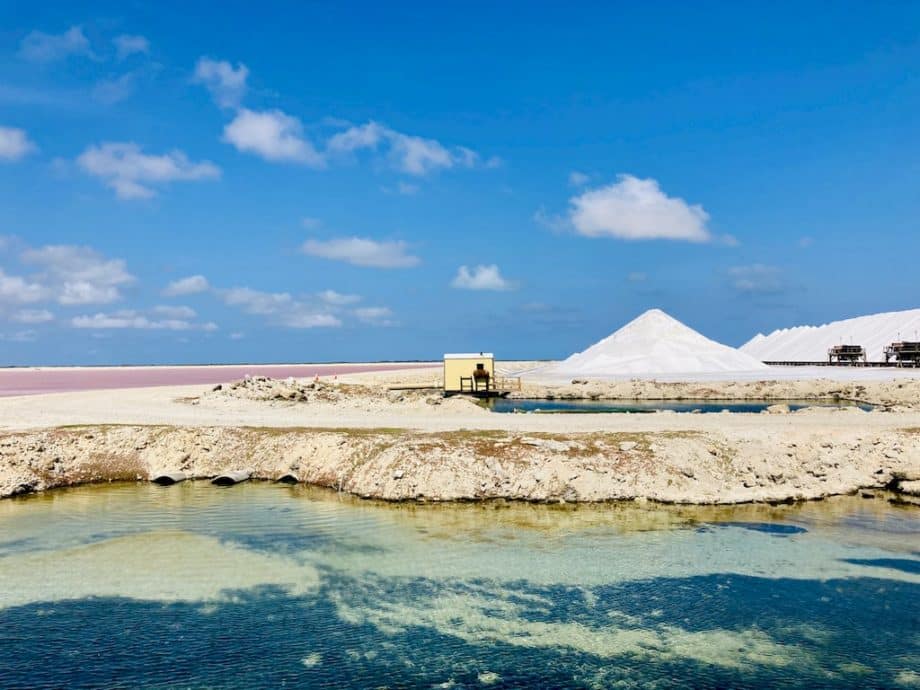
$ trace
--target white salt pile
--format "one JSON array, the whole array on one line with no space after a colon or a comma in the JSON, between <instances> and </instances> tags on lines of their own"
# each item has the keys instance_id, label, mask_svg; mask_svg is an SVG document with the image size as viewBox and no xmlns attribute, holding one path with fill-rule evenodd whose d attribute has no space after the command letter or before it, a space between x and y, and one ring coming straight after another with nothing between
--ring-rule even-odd
<instances>
[{"instance_id":1,"label":"white salt pile","mask_svg":"<svg viewBox=\"0 0 920 690\"><path fill-rule=\"evenodd\" d=\"M714 373L719 372L749 372L768 368L761 361L738 350L709 339L658 309L653 309L644 313L606 338L552 367L552 374L576 377L613 377L625 375Z\"/></svg>"},{"instance_id":2,"label":"white salt pile","mask_svg":"<svg viewBox=\"0 0 920 690\"><path fill-rule=\"evenodd\" d=\"M846 344L859 345L865 348L869 361L884 361L883 349L891 343L899 340L920 341L920 308L904 311L881 313L832 322L821 326L801 326L777 330L767 335L759 334L739 349L744 352L763 361L827 361L827 350L835 345Z\"/></svg>"}]
</instances>

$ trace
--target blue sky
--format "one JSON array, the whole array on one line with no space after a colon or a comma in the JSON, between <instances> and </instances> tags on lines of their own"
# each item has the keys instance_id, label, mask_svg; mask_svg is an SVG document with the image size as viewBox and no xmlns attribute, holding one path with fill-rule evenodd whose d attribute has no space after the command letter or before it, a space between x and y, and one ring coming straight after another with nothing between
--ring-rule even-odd
<instances>
[{"instance_id":1,"label":"blue sky","mask_svg":"<svg viewBox=\"0 0 920 690\"><path fill-rule=\"evenodd\" d=\"M436 358L446 351L490 349L502 357L561 357L589 345L648 308L659 307L711 337L737 346L761 330L918 306L917 257L920 253L920 5L913 3L614 4L474 3L277 3L244 4L111 2L0 4L0 356L4 364L247 362Z\"/></svg>"}]
</instances>

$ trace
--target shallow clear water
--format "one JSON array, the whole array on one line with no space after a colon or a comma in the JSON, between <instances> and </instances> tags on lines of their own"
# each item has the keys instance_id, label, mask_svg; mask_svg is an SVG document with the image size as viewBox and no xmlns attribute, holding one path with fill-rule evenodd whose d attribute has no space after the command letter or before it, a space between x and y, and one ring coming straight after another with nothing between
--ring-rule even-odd
<instances>
[{"instance_id":1,"label":"shallow clear water","mask_svg":"<svg viewBox=\"0 0 920 690\"><path fill-rule=\"evenodd\" d=\"M811 401L745 400L741 401L687 400L558 400L491 398L482 402L490 411L500 413L525 412L555 413L650 413L661 411L712 413L730 412L735 413L759 413L776 404L787 404L792 411L812 406L825 407L857 407L868 412L874 408L870 405L849 402Z\"/></svg>"},{"instance_id":2,"label":"shallow clear water","mask_svg":"<svg viewBox=\"0 0 920 690\"><path fill-rule=\"evenodd\" d=\"M581 507L501 504L449 506L383 505L301 487L255 484L219 489L199 482L165 488L136 484L78 488L0 502L0 687L174 688L325 687L344 688L605 687L914 687L920 683L920 509L852 497L796 506L709 508L614 505Z\"/></svg>"}]
</instances>

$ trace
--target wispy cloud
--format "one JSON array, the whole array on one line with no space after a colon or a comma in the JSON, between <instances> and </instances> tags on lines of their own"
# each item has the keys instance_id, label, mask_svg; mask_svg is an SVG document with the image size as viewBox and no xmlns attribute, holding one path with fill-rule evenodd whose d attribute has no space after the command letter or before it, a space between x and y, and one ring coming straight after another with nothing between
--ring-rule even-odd
<instances>
[{"instance_id":1,"label":"wispy cloud","mask_svg":"<svg viewBox=\"0 0 920 690\"><path fill-rule=\"evenodd\" d=\"M579 187L583 186L589 182L591 178L587 174L577 171L573 171L569 173L568 180L569 185L573 187Z\"/></svg>"},{"instance_id":2,"label":"wispy cloud","mask_svg":"<svg viewBox=\"0 0 920 690\"><path fill-rule=\"evenodd\" d=\"M229 61L220 61L205 57L200 57L196 64L193 77L194 81L203 85L209 90L216 103L223 108L234 108L240 105L247 91L247 83L249 72L247 66L239 62L235 68Z\"/></svg>"},{"instance_id":3,"label":"wispy cloud","mask_svg":"<svg viewBox=\"0 0 920 690\"><path fill-rule=\"evenodd\" d=\"M17 161L36 150L36 146L29 138L25 130L19 128L0 126L0 161Z\"/></svg>"},{"instance_id":4,"label":"wispy cloud","mask_svg":"<svg viewBox=\"0 0 920 690\"><path fill-rule=\"evenodd\" d=\"M158 305L153 308L153 313L166 318L175 319L194 319L197 315L196 311L190 307L182 305Z\"/></svg>"},{"instance_id":5,"label":"wispy cloud","mask_svg":"<svg viewBox=\"0 0 920 690\"><path fill-rule=\"evenodd\" d=\"M40 88L32 86L19 86L8 84L0 84L0 103L18 106L37 106L53 108L65 108L72 111L86 108L86 93L76 89L66 90L58 88L52 89Z\"/></svg>"},{"instance_id":6,"label":"wispy cloud","mask_svg":"<svg viewBox=\"0 0 920 690\"><path fill-rule=\"evenodd\" d=\"M533 219L535 223L556 233L570 232L572 229L571 221L567 218L557 214L551 214L543 205L533 214Z\"/></svg>"},{"instance_id":7,"label":"wispy cloud","mask_svg":"<svg viewBox=\"0 0 920 690\"><path fill-rule=\"evenodd\" d=\"M39 63L49 63L65 59L71 56L77 56L94 57L88 39L80 26L74 26L61 34L50 34L39 31L33 31L23 38L20 44L19 56L27 61Z\"/></svg>"},{"instance_id":8,"label":"wispy cloud","mask_svg":"<svg viewBox=\"0 0 920 690\"><path fill-rule=\"evenodd\" d=\"M700 205L689 204L682 199L665 194L655 179L642 179L629 175L620 175L616 183L586 191L570 199L569 221L576 233L590 237L610 237L629 240L646 240L661 239L706 242L713 239L707 227L709 216Z\"/></svg>"},{"instance_id":9,"label":"wispy cloud","mask_svg":"<svg viewBox=\"0 0 920 690\"><path fill-rule=\"evenodd\" d=\"M465 265L459 267L457 274L451 284L454 288L470 290L497 291L504 291L516 289L517 285L513 282L506 279L502 276L497 265L478 265L471 269Z\"/></svg>"},{"instance_id":10,"label":"wispy cloud","mask_svg":"<svg viewBox=\"0 0 920 690\"><path fill-rule=\"evenodd\" d=\"M120 310L112 313L99 313L73 317L70 322L74 328L85 329L113 330L120 329L157 330L182 331L199 330L208 332L218 330L218 325L212 322L196 323L183 318L153 318L133 310Z\"/></svg>"},{"instance_id":11,"label":"wispy cloud","mask_svg":"<svg viewBox=\"0 0 920 690\"><path fill-rule=\"evenodd\" d=\"M35 324L46 323L54 320L54 314L48 310L44 309L21 309L12 314L10 318L15 322L27 324Z\"/></svg>"},{"instance_id":12,"label":"wispy cloud","mask_svg":"<svg viewBox=\"0 0 920 690\"><path fill-rule=\"evenodd\" d=\"M289 293L273 293L260 291L245 287L235 287L217 292L227 306L239 308L246 313L268 317L270 321L289 328L304 329L323 327L338 327L342 325L342 321L330 311L319 305L295 298Z\"/></svg>"},{"instance_id":13,"label":"wispy cloud","mask_svg":"<svg viewBox=\"0 0 920 690\"><path fill-rule=\"evenodd\" d=\"M174 297L195 294L205 292L210 289L210 285L207 279L202 275L194 275L188 277L176 280L169 283L162 291L162 295L168 297Z\"/></svg>"},{"instance_id":14,"label":"wispy cloud","mask_svg":"<svg viewBox=\"0 0 920 690\"><path fill-rule=\"evenodd\" d=\"M302 126L299 120L278 110L257 112L243 108L239 110L233 120L224 127L223 140L242 152L256 155L268 161L298 163L312 167L321 168L325 166L325 159L304 136Z\"/></svg>"},{"instance_id":15,"label":"wispy cloud","mask_svg":"<svg viewBox=\"0 0 920 690\"><path fill-rule=\"evenodd\" d=\"M358 320L364 323L381 326L392 326L396 323L392 319L393 314L392 310L386 307L362 307L354 310L354 313Z\"/></svg>"},{"instance_id":16,"label":"wispy cloud","mask_svg":"<svg viewBox=\"0 0 920 690\"><path fill-rule=\"evenodd\" d=\"M381 151L392 168L402 173L417 176L423 176L438 170L459 167L471 168L481 164L481 156L471 149L461 146L447 147L436 140L402 133L372 121L362 125L353 126L332 136L327 143L327 150L333 155L349 154L364 150Z\"/></svg>"},{"instance_id":17,"label":"wispy cloud","mask_svg":"<svg viewBox=\"0 0 920 690\"><path fill-rule=\"evenodd\" d=\"M28 330L22 330L9 334L0 333L0 341L3 341L19 343L29 343L37 340L38 334L35 330L30 329Z\"/></svg>"},{"instance_id":18,"label":"wispy cloud","mask_svg":"<svg viewBox=\"0 0 920 690\"><path fill-rule=\"evenodd\" d=\"M122 101L128 98L133 92L136 80L136 75L132 71L119 76L101 80L93 87L92 94L94 99L106 105L111 105Z\"/></svg>"},{"instance_id":19,"label":"wispy cloud","mask_svg":"<svg viewBox=\"0 0 920 690\"><path fill-rule=\"evenodd\" d=\"M148 39L141 35L136 35L122 34L114 38L112 42L115 47L117 56L119 60L123 60L132 55L137 54L148 54L150 49L150 44Z\"/></svg>"},{"instance_id":20,"label":"wispy cloud","mask_svg":"<svg viewBox=\"0 0 920 690\"><path fill-rule=\"evenodd\" d=\"M311 239L305 242L301 248L304 254L332 260L342 261L356 266L386 268L407 268L420 264L420 259L408 253L408 243L401 241L387 241L381 242L366 238L348 237L323 241Z\"/></svg>"},{"instance_id":21,"label":"wispy cloud","mask_svg":"<svg viewBox=\"0 0 920 690\"><path fill-rule=\"evenodd\" d=\"M337 292L333 290L326 290L317 294L321 300L327 304L335 306L343 306L353 304L361 301L361 296L352 294L345 294Z\"/></svg>"},{"instance_id":22,"label":"wispy cloud","mask_svg":"<svg viewBox=\"0 0 920 690\"><path fill-rule=\"evenodd\" d=\"M783 270L775 266L760 264L733 267L728 270L731 285L738 292L749 294L776 294L784 291L787 287L782 275Z\"/></svg>"},{"instance_id":23,"label":"wispy cloud","mask_svg":"<svg viewBox=\"0 0 920 690\"><path fill-rule=\"evenodd\" d=\"M154 186L177 181L192 181L212 179L220 177L220 169L210 161L191 162L183 151L176 150L160 155L145 154L137 144L132 142L107 142L89 147L77 158L77 165L86 173L102 180L105 184L113 189L119 198L127 200L152 198L156 193Z\"/></svg>"},{"instance_id":24,"label":"wispy cloud","mask_svg":"<svg viewBox=\"0 0 920 690\"><path fill-rule=\"evenodd\" d=\"M397 190L399 194L408 196L415 195L419 190L419 186L417 185L400 181L397 185Z\"/></svg>"}]
</instances>

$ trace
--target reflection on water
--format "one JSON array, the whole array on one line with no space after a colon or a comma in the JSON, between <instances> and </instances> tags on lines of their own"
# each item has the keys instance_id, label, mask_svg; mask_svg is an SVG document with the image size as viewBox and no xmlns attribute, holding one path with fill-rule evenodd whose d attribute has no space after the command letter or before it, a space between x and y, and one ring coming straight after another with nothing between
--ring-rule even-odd
<instances>
[{"instance_id":1,"label":"reflection on water","mask_svg":"<svg viewBox=\"0 0 920 690\"><path fill-rule=\"evenodd\" d=\"M79 488L0 502L0 686L7 687L493 687L911 687L920 674L920 510L848 497L798 506L677 507L624 505L561 507L495 503L457 506L380 505L307 488L251 484L220 491L204 484L190 483L167 488L137 485Z\"/></svg>"},{"instance_id":2,"label":"reflection on water","mask_svg":"<svg viewBox=\"0 0 920 690\"><path fill-rule=\"evenodd\" d=\"M786 404L792 412L808 407L857 408L867 412L875 408L871 405L849 401L765 400L689 400L685 399L663 400L594 400L578 399L566 400L490 398L482 402L489 411L499 413L529 412L544 413L651 413L661 411L670 411L684 413L719 413L723 412L740 413L761 413L772 405Z\"/></svg>"}]
</instances>

